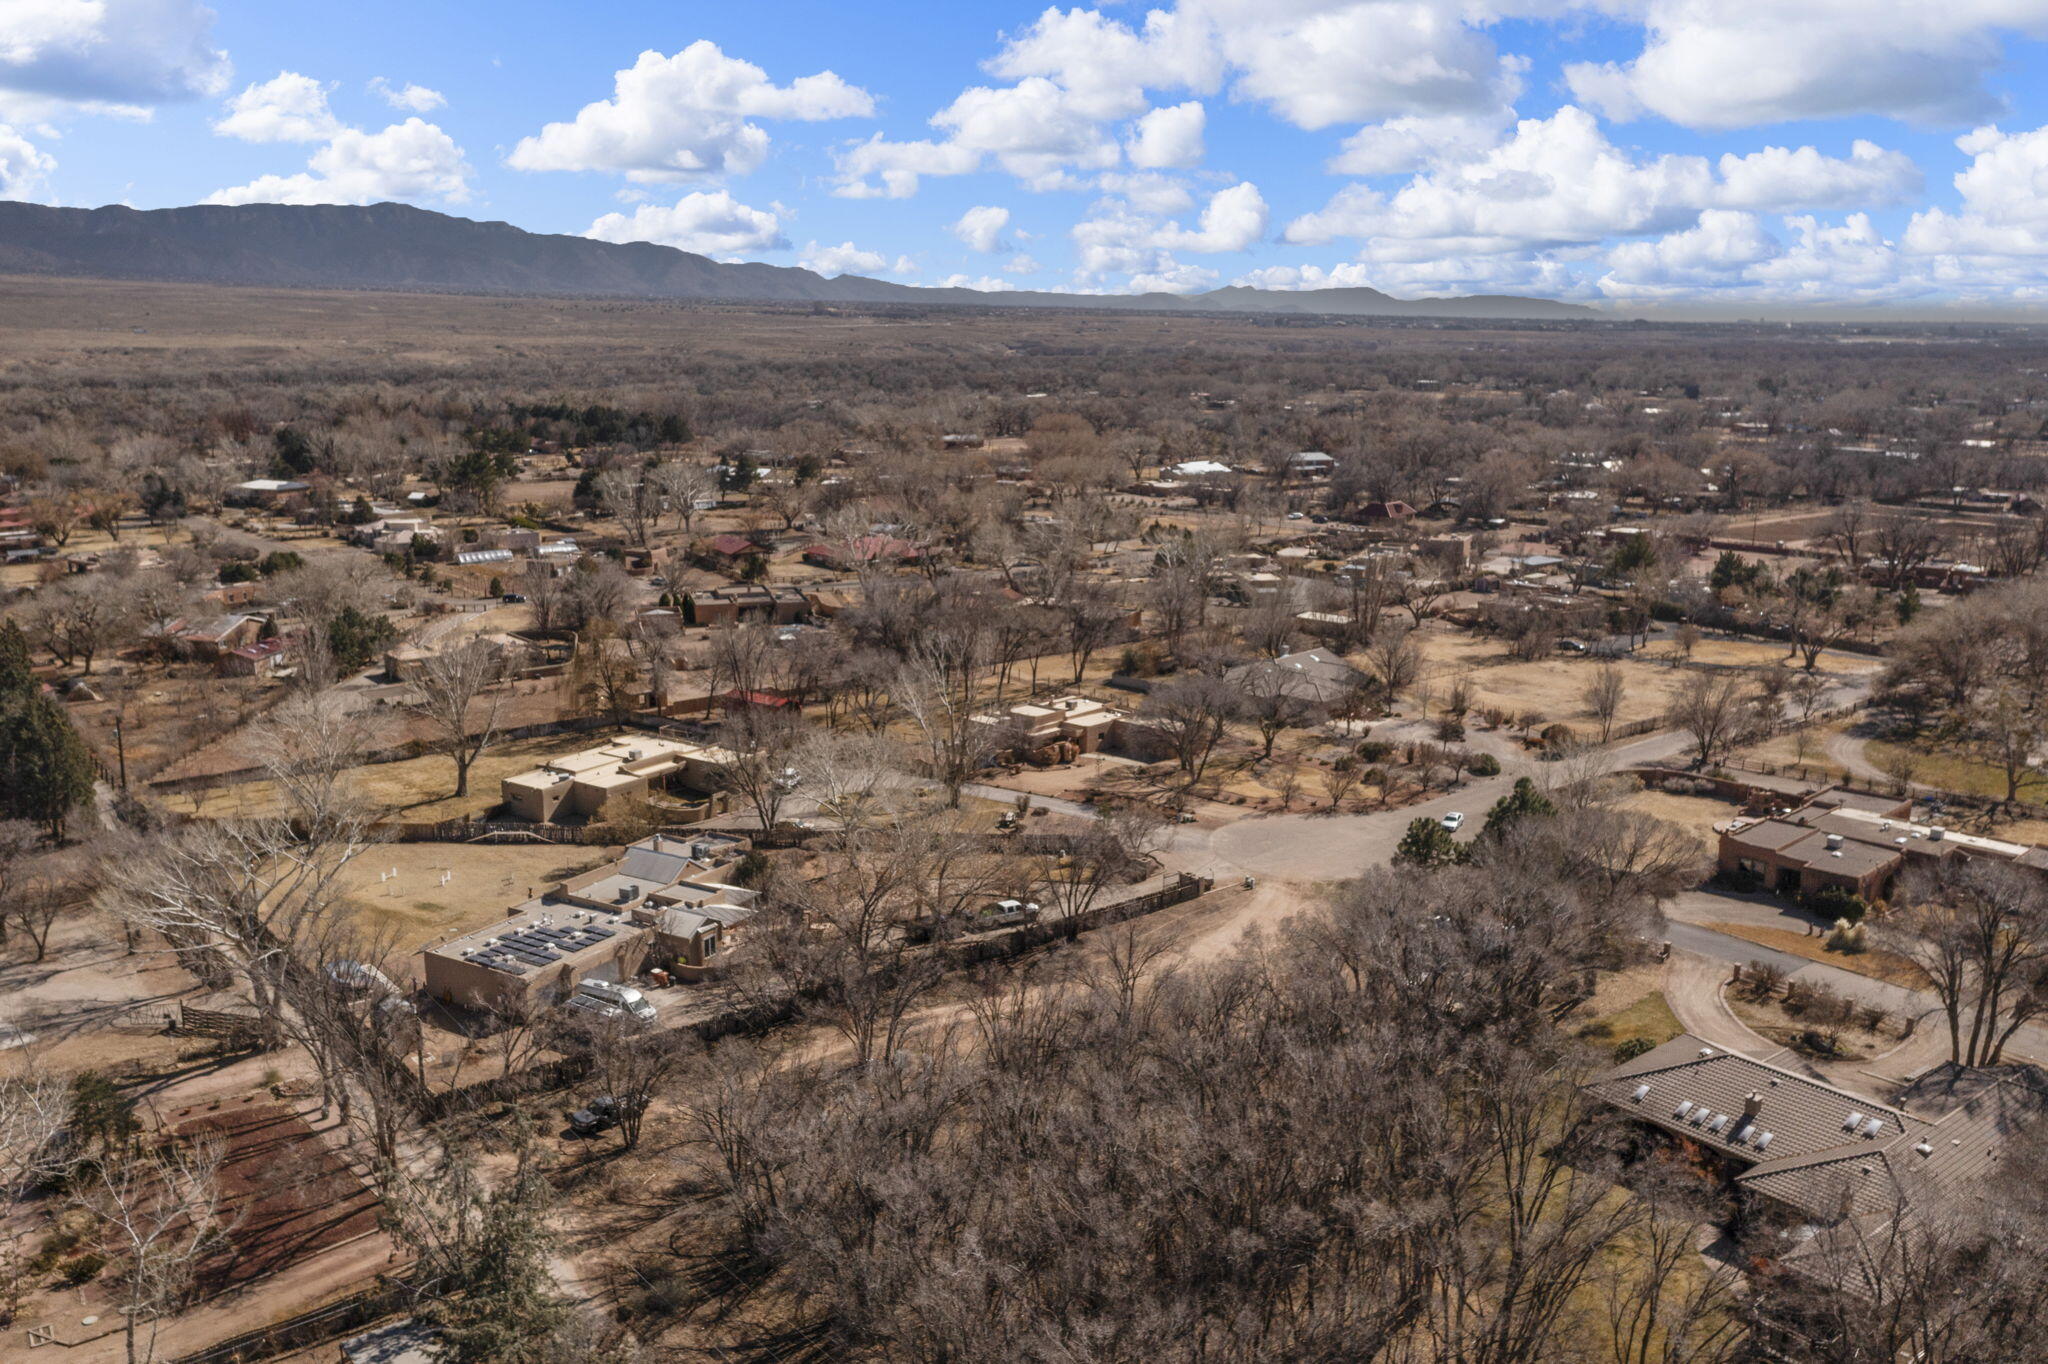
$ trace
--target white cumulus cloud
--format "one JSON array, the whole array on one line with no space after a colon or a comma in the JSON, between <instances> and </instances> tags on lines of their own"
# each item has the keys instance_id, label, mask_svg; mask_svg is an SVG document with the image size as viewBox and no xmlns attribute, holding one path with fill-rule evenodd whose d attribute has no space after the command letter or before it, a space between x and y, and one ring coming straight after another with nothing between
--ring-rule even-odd
<instances>
[{"instance_id":1,"label":"white cumulus cloud","mask_svg":"<svg viewBox=\"0 0 2048 1364\"><path fill-rule=\"evenodd\" d=\"M0 0L0 92L87 106L122 105L150 106L162 102L217 95L225 89L233 71L226 53L213 46L214 11L195 0Z\"/></svg>"},{"instance_id":2,"label":"white cumulus cloud","mask_svg":"<svg viewBox=\"0 0 2048 1364\"><path fill-rule=\"evenodd\" d=\"M0 122L0 197L24 200L35 198L43 192L50 176L57 169L54 158L43 152L13 127Z\"/></svg>"},{"instance_id":3,"label":"white cumulus cloud","mask_svg":"<svg viewBox=\"0 0 2048 1364\"><path fill-rule=\"evenodd\" d=\"M1199 164L1205 153L1206 110L1199 101L1189 101L1155 109L1140 117L1125 145L1131 165L1148 169L1188 168Z\"/></svg>"},{"instance_id":4,"label":"white cumulus cloud","mask_svg":"<svg viewBox=\"0 0 2048 1364\"><path fill-rule=\"evenodd\" d=\"M977 251L988 253L1001 249L1001 234L1010 221L1010 211L1005 207L983 205L970 208L947 229L956 237Z\"/></svg>"},{"instance_id":5,"label":"white cumulus cloud","mask_svg":"<svg viewBox=\"0 0 2048 1364\"><path fill-rule=\"evenodd\" d=\"M872 274L886 268L890 262L883 253L858 248L851 240L839 244L822 246L815 242L807 242L797 262L804 268L829 277L851 273Z\"/></svg>"},{"instance_id":6,"label":"white cumulus cloud","mask_svg":"<svg viewBox=\"0 0 2048 1364\"><path fill-rule=\"evenodd\" d=\"M247 184L217 191L206 198L206 203L362 204L385 200L410 201L424 199L458 204L469 199L471 170L460 147L441 128L415 117L373 133L345 128L310 157L307 171L289 176L265 175Z\"/></svg>"},{"instance_id":7,"label":"white cumulus cloud","mask_svg":"<svg viewBox=\"0 0 2048 1364\"><path fill-rule=\"evenodd\" d=\"M753 119L819 121L872 115L873 97L827 70L777 86L759 66L727 55L710 40L699 40L671 56L645 50L632 67L616 72L613 98L587 104L571 121L550 123L512 148L507 164L525 171L610 171L637 182L667 182L752 172L768 154L769 134Z\"/></svg>"},{"instance_id":8,"label":"white cumulus cloud","mask_svg":"<svg viewBox=\"0 0 2048 1364\"><path fill-rule=\"evenodd\" d=\"M1420 262L1436 256L1508 254L1543 248L1598 244L1609 237L1663 234L1691 225L1703 209L1787 210L1899 199L1919 184L1919 170L1908 158L1862 142L1847 159L1828 157L1812 148L1768 148L1748 156L1724 156L1717 167L1704 157L1668 154L1641 158L1611 143L1590 113L1569 104L1549 118L1522 120L1510 138L1480 156L1437 166L1388 194L1357 184L1340 191L1324 209L1294 219L1283 233L1289 242L1318 243L1341 238L1365 239L1376 258Z\"/></svg>"},{"instance_id":9,"label":"white cumulus cloud","mask_svg":"<svg viewBox=\"0 0 2048 1364\"><path fill-rule=\"evenodd\" d=\"M446 105L447 100L440 91L410 82L400 87L380 75L368 81L368 89L394 108L410 113L427 113Z\"/></svg>"},{"instance_id":10,"label":"white cumulus cloud","mask_svg":"<svg viewBox=\"0 0 2048 1364\"><path fill-rule=\"evenodd\" d=\"M1969 122L1997 114L2002 104L1984 82L2001 61L2001 30L2048 37L2048 8L2034 0L1838 0L1648 0L1642 13L1646 41L1640 54L1625 63L1580 63L1567 67L1567 82L1579 100L1623 119L1648 113L1695 128L1725 128L1872 113L1926 123Z\"/></svg>"},{"instance_id":11,"label":"white cumulus cloud","mask_svg":"<svg viewBox=\"0 0 2048 1364\"><path fill-rule=\"evenodd\" d=\"M332 138L344 126L333 116L328 103L329 85L297 72L283 71L270 80L249 85L229 102L227 114L212 125L217 134L251 142L317 142Z\"/></svg>"},{"instance_id":12,"label":"white cumulus cloud","mask_svg":"<svg viewBox=\"0 0 2048 1364\"><path fill-rule=\"evenodd\" d=\"M684 194L674 205L642 204L629 214L616 212L600 216L583 235L613 243L649 242L716 257L788 248L776 213L746 205L722 190Z\"/></svg>"}]
</instances>

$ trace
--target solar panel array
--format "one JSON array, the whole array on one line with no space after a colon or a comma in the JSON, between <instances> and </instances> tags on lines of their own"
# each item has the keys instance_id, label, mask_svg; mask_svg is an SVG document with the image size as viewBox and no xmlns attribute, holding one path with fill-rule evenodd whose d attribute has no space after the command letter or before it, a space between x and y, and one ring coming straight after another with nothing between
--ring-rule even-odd
<instances>
[{"instance_id":1,"label":"solar panel array","mask_svg":"<svg viewBox=\"0 0 2048 1364\"><path fill-rule=\"evenodd\" d=\"M465 958L492 969L516 976L525 974L528 968L546 967L570 955L594 946L614 936L617 930L592 924L562 927L536 924L498 936L494 941L464 954Z\"/></svg>"}]
</instances>

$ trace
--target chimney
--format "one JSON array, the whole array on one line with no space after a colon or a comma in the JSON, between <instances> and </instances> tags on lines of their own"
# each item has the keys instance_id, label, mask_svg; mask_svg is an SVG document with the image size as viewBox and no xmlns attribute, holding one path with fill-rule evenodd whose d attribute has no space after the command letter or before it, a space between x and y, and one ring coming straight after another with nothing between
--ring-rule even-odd
<instances>
[{"instance_id":1,"label":"chimney","mask_svg":"<svg viewBox=\"0 0 2048 1364\"><path fill-rule=\"evenodd\" d=\"M1745 1119L1753 1119L1758 1116L1763 1098L1762 1093L1753 1091L1746 1095L1742 1112Z\"/></svg>"}]
</instances>

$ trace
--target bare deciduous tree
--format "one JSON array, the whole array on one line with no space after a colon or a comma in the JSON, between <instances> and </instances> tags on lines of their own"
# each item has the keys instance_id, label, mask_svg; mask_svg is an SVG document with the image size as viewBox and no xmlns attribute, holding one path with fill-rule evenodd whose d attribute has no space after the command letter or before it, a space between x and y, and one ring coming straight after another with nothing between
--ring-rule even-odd
<instances>
[{"instance_id":1,"label":"bare deciduous tree","mask_svg":"<svg viewBox=\"0 0 2048 1364\"><path fill-rule=\"evenodd\" d=\"M451 759L456 769L455 797L468 795L470 768L496 740L505 679L504 657L498 648L485 640L472 639L434 654L422 661L414 685L417 696L412 708L429 729L432 745Z\"/></svg>"}]
</instances>

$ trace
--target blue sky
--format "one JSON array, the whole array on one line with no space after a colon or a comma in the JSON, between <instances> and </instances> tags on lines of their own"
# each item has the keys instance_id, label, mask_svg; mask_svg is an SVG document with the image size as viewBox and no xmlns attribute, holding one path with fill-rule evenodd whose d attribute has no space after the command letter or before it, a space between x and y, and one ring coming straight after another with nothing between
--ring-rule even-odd
<instances>
[{"instance_id":1,"label":"blue sky","mask_svg":"<svg viewBox=\"0 0 2048 1364\"><path fill-rule=\"evenodd\" d=\"M1489 291L1547 295L1616 306L2041 304L2048 296L2048 0L1220 0L1044 9L1027 4L843 3L301 3L169 0L0 0L0 195L69 205L400 201L523 226L920 283L1090 291L1368 285L1402 296Z\"/></svg>"}]
</instances>

